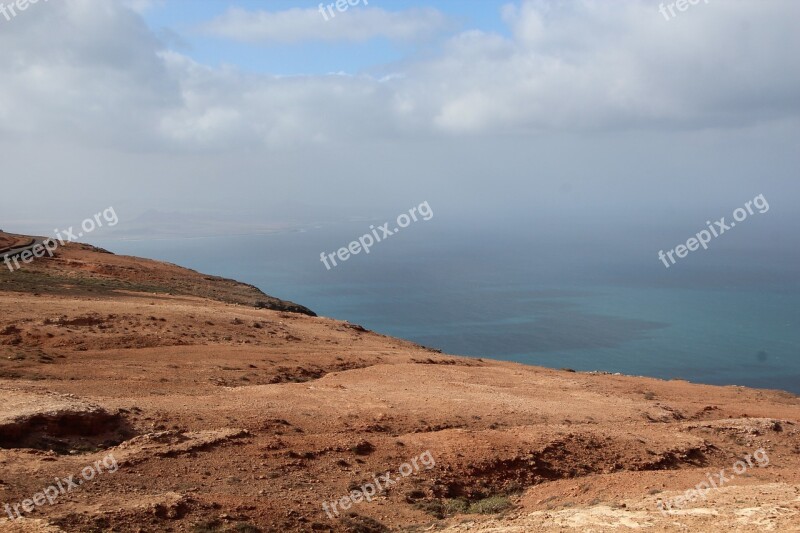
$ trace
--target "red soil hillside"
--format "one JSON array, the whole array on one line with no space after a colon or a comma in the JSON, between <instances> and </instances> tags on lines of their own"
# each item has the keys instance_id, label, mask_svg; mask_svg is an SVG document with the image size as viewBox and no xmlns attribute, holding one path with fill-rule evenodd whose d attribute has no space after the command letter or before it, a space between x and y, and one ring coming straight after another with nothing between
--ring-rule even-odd
<instances>
[{"instance_id":1,"label":"red soil hillside","mask_svg":"<svg viewBox=\"0 0 800 533\"><path fill-rule=\"evenodd\" d=\"M116 256L89 246L73 244L16 272L0 269L0 506L21 504L50 485L112 455L117 466L12 521L0 507L0 531L210 532L561 531L798 531L800 509L800 400L790 393L555 370L443 354L340 321L313 316L303 307L266 296L254 287L149 260ZM669 501L750 454L752 464L702 499L688 501L663 516L657 502ZM389 472L391 481L366 502L353 492ZM761 450L769 464L753 463L755 450Z\"/></svg>"}]
</instances>

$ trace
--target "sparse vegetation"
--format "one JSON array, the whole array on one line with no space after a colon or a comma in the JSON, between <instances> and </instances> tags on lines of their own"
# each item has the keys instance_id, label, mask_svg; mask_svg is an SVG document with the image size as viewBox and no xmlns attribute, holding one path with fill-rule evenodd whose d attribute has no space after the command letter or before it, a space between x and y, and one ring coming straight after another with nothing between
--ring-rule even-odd
<instances>
[{"instance_id":1,"label":"sparse vegetation","mask_svg":"<svg viewBox=\"0 0 800 533\"><path fill-rule=\"evenodd\" d=\"M502 495L494 495L471 502L461 498L451 499L420 500L412 501L415 507L439 519L442 519L459 514L496 514L504 511L514 506L508 496Z\"/></svg>"},{"instance_id":2,"label":"sparse vegetation","mask_svg":"<svg viewBox=\"0 0 800 533\"><path fill-rule=\"evenodd\" d=\"M494 514L499 513L511 507L512 503L507 496L499 495L494 495L469 504L468 514Z\"/></svg>"},{"instance_id":3,"label":"sparse vegetation","mask_svg":"<svg viewBox=\"0 0 800 533\"><path fill-rule=\"evenodd\" d=\"M192 533L260 533L263 531L252 524L244 522L239 522L230 526L223 525L219 520L212 520L198 523L193 526Z\"/></svg>"}]
</instances>

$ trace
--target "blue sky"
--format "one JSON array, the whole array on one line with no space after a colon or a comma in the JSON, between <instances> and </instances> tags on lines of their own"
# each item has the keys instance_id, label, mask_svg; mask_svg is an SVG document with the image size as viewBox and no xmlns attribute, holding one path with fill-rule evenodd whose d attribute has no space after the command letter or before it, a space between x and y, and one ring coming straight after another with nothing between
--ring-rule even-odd
<instances>
[{"instance_id":1,"label":"blue sky","mask_svg":"<svg viewBox=\"0 0 800 533\"><path fill-rule=\"evenodd\" d=\"M265 1L247 0L194 1L190 0L169 0L154 5L142 14L152 30L169 41L169 46L203 64L211 66L234 65L247 72L284 75L311 74L324 74L332 72L363 73L380 72L395 62L435 53L442 40L461 31L475 29L509 36L509 32L501 17L501 9L508 1L491 0L471 1L440 0L423 2L407 0L371 0L369 7L395 12L416 8L435 8L452 20L452 27L434 39L423 42L408 43L392 42L385 38L374 38L362 43L312 43L285 44L267 43L255 44L241 43L205 34L199 29L207 22L221 15L233 7L250 11L265 10L275 12L294 8L317 9L320 2L276 0ZM361 4L348 9L354 10L364 9ZM337 20L332 18L327 24L336 24ZM337 16L347 16L347 12Z\"/></svg>"}]
</instances>

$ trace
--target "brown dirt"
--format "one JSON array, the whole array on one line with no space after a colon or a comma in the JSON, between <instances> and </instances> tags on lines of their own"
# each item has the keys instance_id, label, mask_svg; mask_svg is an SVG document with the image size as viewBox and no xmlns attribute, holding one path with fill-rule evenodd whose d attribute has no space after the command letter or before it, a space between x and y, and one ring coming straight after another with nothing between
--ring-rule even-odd
<instances>
[{"instance_id":1,"label":"brown dirt","mask_svg":"<svg viewBox=\"0 0 800 533\"><path fill-rule=\"evenodd\" d=\"M18 521L0 520L0 531L285 531L598 531L646 528L651 531L767 530L791 531L797 522L800 399L785 392L696 385L685 382L559 371L480 359L453 357L335 320L255 307L257 289L156 262L111 255L84 245L70 245L55 259L39 260L17 272L0 275L0 504L22 502L53 482L113 453L120 470L102 475ZM673 497L761 447L769 454L770 466L748 470L723 488L667 517L657 511L658 498ZM435 468L421 469L334 520L327 517L321 503L337 500L382 473L394 471L427 450L436 461ZM483 508L492 514L469 514Z\"/></svg>"},{"instance_id":2,"label":"brown dirt","mask_svg":"<svg viewBox=\"0 0 800 533\"><path fill-rule=\"evenodd\" d=\"M34 240L32 237L9 234L0 231L0 255L6 252L10 249L29 245L33 244Z\"/></svg>"}]
</instances>

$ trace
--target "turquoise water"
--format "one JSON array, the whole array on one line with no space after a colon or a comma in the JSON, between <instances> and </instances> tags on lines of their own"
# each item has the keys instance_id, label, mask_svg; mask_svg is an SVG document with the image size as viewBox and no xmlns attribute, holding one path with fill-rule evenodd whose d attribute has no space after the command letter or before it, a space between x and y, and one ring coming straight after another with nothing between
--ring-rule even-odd
<instances>
[{"instance_id":1,"label":"turquoise water","mask_svg":"<svg viewBox=\"0 0 800 533\"><path fill-rule=\"evenodd\" d=\"M319 261L320 252L335 250L364 233L364 222L323 229L267 236L127 242L115 241L97 243L115 252L156 258L257 285L268 294L302 303L320 314L359 323L371 329L457 354L506 360L558 368L607 371L716 384L733 384L800 392L800 289L793 247L773 247L768 241L751 244L746 231L667 270L656 260L652 234L626 239L621 245L597 235L545 239L522 232L499 238L497 232L418 225L375 247L370 255L358 255L328 272Z\"/></svg>"}]
</instances>

